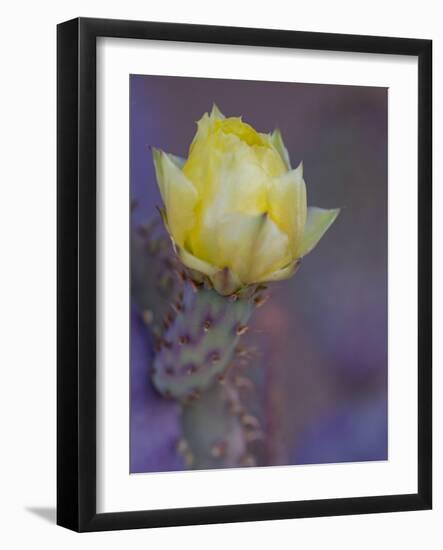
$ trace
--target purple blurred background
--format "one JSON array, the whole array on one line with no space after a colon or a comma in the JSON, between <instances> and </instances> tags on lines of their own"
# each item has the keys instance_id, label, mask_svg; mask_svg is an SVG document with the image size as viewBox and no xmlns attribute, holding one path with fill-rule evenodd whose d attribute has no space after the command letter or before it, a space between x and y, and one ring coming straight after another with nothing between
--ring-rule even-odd
<instances>
[{"instance_id":1,"label":"purple blurred background","mask_svg":"<svg viewBox=\"0 0 443 550\"><path fill-rule=\"evenodd\" d=\"M271 299L253 318L249 338L252 343L259 338L263 353L262 361L270 372L267 405L273 412L269 435L273 442L270 464L294 464L378 460L387 460L387 89L383 88L131 75L130 127L131 196L139 204L133 215L134 224L143 223L155 214L155 206L161 204L149 147L153 145L184 158L196 129L195 122L216 103L226 116L240 116L262 133L280 128L294 167L303 159L309 204L326 208L341 207L340 216L313 252L307 256L294 278L271 286ZM169 439L159 442L167 425L170 434L177 431L177 410L165 409L164 404L148 386L149 348L136 315L131 318L132 339L131 360L131 472L182 469Z\"/></svg>"}]
</instances>

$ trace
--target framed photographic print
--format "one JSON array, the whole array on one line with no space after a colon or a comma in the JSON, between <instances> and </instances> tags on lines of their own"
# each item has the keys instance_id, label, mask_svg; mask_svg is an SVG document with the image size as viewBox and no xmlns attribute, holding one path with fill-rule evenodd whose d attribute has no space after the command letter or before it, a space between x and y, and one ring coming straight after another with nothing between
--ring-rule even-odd
<instances>
[{"instance_id":1,"label":"framed photographic print","mask_svg":"<svg viewBox=\"0 0 443 550\"><path fill-rule=\"evenodd\" d=\"M431 277L431 164L432 44L424 40L79 18L58 25L58 525L79 531L89 531L428 509L432 506Z\"/></svg>"}]
</instances>

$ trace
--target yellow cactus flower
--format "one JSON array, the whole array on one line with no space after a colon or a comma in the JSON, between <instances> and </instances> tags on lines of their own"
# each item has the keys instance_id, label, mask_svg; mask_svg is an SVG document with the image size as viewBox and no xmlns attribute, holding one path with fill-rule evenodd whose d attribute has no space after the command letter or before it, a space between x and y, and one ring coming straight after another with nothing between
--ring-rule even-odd
<instances>
[{"instance_id":1,"label":"yellow cactus flower","mask_svg":"<svg viewBox=\"0 0 443 550\"><path fill-rule=\"evenodd\" d=\"M191 144L187 161L153 148L153 156L157 181L165 207L163 217L178 256L186 267L209 278L216 290L222 294L230 294L247 285L285 279L292 275L302 257L312 250L339 214L339 209L327 210L307 206L302 164L292 170L288 154L278 129L270 134L260 133L237 117L226 118L215 105L210 114L205 113L197 124L197 132Z\"/></svg>"}]
</instances>

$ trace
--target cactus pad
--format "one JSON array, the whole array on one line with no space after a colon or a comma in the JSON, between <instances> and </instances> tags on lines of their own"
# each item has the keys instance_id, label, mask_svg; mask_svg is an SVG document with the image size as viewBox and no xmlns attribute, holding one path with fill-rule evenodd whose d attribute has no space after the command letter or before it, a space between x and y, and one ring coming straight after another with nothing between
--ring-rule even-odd
<instances>
[{"instance_id":1,"label":"cactus pad","mask_svg":"<svg viewBox=\"0 0 443 550\"><path fill-rule=\"evenodd\" d=\"M185 281L183 286L179 301L172 305L174 309L165 320L165 330L154 363L153 382L160 393L166 397L172 397L185 402L194 400L215 381L223 376L230 363L235 348L240 338L247 330L247 323L254 307L253 302L248 298L238 298L233 300L220 296L215 290L201 287L197 289L192 281Z\"/></svg>"},{"instance_id":2,"label":"cactus pad","mask_svg":"<svg viewBox=\"0 0 443 550\"><path fill-rule=\"evenodd\" d=\"M176 276L175 272L178 268L178 261L173 253L169 238L158 225L154 219L148 223L132 231L131 236L131 295L145 323L150 326L154 334L160 334L162 330L162 321L169 307L170 302L177 296L181 283Z\"/></svg>"},{"instance_id":3,"label":"cactus pad","mask_svg":"<svg viewBox=\"0 0 443 550\"><path fill-rule=\"evenodd\" d=\"M189 467L193 469L202 469L239 466L249 458L243 426L235 408L240 407L237 394L233 388L220 384L215 384L207 391L202 394L201 398L182 408L182 424L183 438L181 442L181 452L186 459Z\"/></svg>"}]
</instances>

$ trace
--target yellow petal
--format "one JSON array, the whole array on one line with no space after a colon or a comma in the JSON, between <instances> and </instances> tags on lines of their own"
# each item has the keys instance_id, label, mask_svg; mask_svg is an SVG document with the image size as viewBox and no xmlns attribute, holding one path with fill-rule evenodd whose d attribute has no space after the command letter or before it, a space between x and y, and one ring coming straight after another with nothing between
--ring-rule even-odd
<instances>
[{"instance_id":1,"label":"yellow petal","mask_svg":"<svg viewBox=\"0 0 443 550\"><path fill-rule=\"evenodd\" d=\"M175 242L183 247L187 234L192 228L194 224L194 212L197 200L197 193L191 182L187 179L174 160L164 152L157 149L153 148L153 156L157 180L161 195L165 206L169 229Z\"/></svg>"},{"instance_id":2,"label":"yellow petal","mask_svg":"<svg viewBox=\"0 0 443 550\"><path fill-rule=\"evenodd\" d=\"M341 209L334 209L328 210L315 207L308 207L307 219L304 231L304 234L298 250L298 257L303 257L312 250L335 220Z\"/></svg>"},{"instance_id":3,"label":"yellow petal","mask_svg":"<svg viewBox=\"0 0 443 550\"><path fill-rule=\"evenodd\" d=\"M278 155L285 168L286 171L291 170L291 165L290 161L289 154L284 144L282 136L280 130L276 129L273 133L267 134L260 134L266 142Z\"/></svg>"},{"instance_id":4,"label":"yellow petal","mask_svg":"<svg viewBox=\"0 0 443 550\"><path fill-rule=\"evenodd\" d=\"M301 162L298 168L287 173L280 177L273 180L269 193L269 213L272 220L277 224L279 228L289 236L290 248L295 258L297 243L301 240L303 233L306 220L307 205L306 200L306 188L303 176L303 167Z\"/></svg>"},{"instance_id":5,"label":"yellow petal","mask_svg":"<svg viewBox=\"0 0 443 550\"><path fill-rule=\"evenodd\" d=\"M184 248L179 246L174 246L177 254L184 265L192 270L194 270L204 274L210 277L214 276L219 270L219 267L210 264L198 258L192 254Z\"/></svg>"},{"instance_id":6,"label":"yellow petal","mask_svg":"<svg viewBox=\"0 0 443 550\"><path fill-rule=\"evenodd\" d=\"M287 168L279 155L272 147L254 145L253 150L255 155L256 161L260 166L263 171L265 172L269 179L275 178L280 176L287 172Z\"/></svg>"},{"instance_id":7,"label":"yellow petal","mask_svg":"<svg viewBox=\"0 0 443 550\"><path fill-rule=\"evenodd\" d=\"M267 217L260 214L261 215L252 215L240 213L231 213L224 216L218 223L216 228L215 249L217 253L217 261L221 268L228 268L236 274L243 283L248 282L254 251L257 245L257 240L261 229Z\"/></svg>"},{"instance_id":8,"label":"yellow petal","mask_svg":"<svg viewBox=\"0 0 443 550\"><path fill-rule=\"evenodd\" d=\"M178 246L174 246L176 252L183 264L197 275L203 274L208 276L218 293L224 295L229 295L241 288L242 284L240 280L236 274L227 268L223 269L203 261L192 254L184 248Z\"/></svg>"},{"instance_id":9,"label":"yellow petal","mask_svg":"<svg viewBox=\"0 0 443 550\"><path fill-rule=\"evenodd\" d=\"M217 122L215 128L219 129L226 134L231 134L236 136L243 142L251 146L256 145L260 146L265 145L265 142L261 136L253 127L246 123L244 123L240 117L230 117Z\"/></svg>"},{"instance_id":10,"label":"yellow petal","mask_svg":"<svg viewBox=\"0 0 443 550\"><path fill-rule=\"evenodd\" d=\"M287 265L291 260L289 249L289 239L287 235L278 228L268 215L264 215L264 221L261 226L252 252L249 269L246 282L251 283L267 280L268 276Z\"/></svg>"},{"instance_id":11,"label":"yellow petal","mask_svg":"<svg viewBox=\"0 0 443 550\"><path fill-rule=\"evenodd\" d=\"M270 282L284 280L290 278L296 272L299 267L301 263L300 259L298 259L293 261L285 267L263 277L265 278L256 281L257 283L264 282Z\"/></svg>"},{"instance_id":12,"label":"yellow petal","mask_svg":"<svg viewBox=\"0 0 443 550\"><path fill-rule=\"evenodd\" d=\"M214 103L212 107L211 114L212 119L217 120L221 120L225 119L225 117L216 104Z\"/></svg>"},{"instance_id":13,"label":"yellow petal","mask_svg":"<svg viewBox=\"0 0 443 550\"><path fill-rule=\"evenodd\" d=\"M248 201L241 200L245 207L249 207L249 199L253 198L257 189L265 184L268 177L258 162L255 153L254 148L250 147L234 134L216 130L207 139L198 141L189 156L184 166L183 171L186 176L194 185L201 195L204 201L212 202L221 193L225 195L221 201L226 199L226 192L234 193L239 195L246 194Z\"/></svg>"},{"instance_id":14,"label":"yellow petal","mask_svg":"<svg viewBox=\"0 0 443 550\"><path fill-rule=\"evenodd\" d=\"M174 164L181 170L182 170L185 163L186 163L186 159L176 155L170 154L165 153Z\"/></svg>"},{"instance_id":15,"label":"yellow petal","mask_svg":"<svg viewBox=\"0 0 443 550\"><path fill-rule=\"evenodd\" d=\"M271 141L275 148L277 150L285 164L286 167L289 171L291 168L289 154L284 144L282 136L280 130L276 129L271 135Z\"/></svg>"},{"instance_id":16,"label":"yellow petal","mask_svg":"<svg viewBox=\"0 0 443 550\"><path fill-rule=\"evenodd\" d=\"M214 129L217 122L222 121L226 118L221 112L216 104L214 102L210 115L206 112L197 122L197 131L190 146L189 153L190 155L196 143L202 140L207 139L210 134Z\"/></svg>"},{"instance_id":17,"label":"yellow petal","mask_svg":"<svg viewBox=\"0 0 443 550\"><path fill-rule=\"evenodd\" d=\"M211 137L196 144L184 167L184 173L193 183L199 194L199 202L196 211L196 222L190 237L189 249L196 255L212 263L217 263L217 249L215 245L218 224L227 215L235 212L252 215L261 214L267 210L267 191L269 178L266 173L257 162L253 148L249 147L236 136L217 131Z\"/></svg>"}]
</instances>

